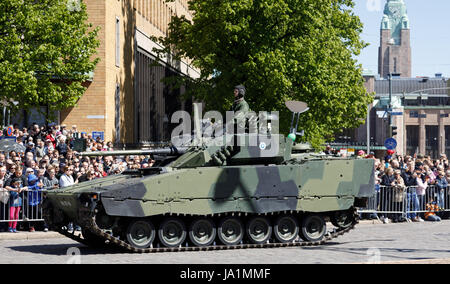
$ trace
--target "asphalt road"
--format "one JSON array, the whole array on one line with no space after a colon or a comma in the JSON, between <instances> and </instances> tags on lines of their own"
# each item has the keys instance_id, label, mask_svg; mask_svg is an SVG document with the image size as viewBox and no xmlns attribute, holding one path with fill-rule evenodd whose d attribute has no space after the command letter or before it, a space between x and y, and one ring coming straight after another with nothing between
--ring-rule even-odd
<instances>
[{"instance_id":1,"label":"asphalt road","mask_svg":"<svg viewBox=\"0 0 450 284\"><path fill-rule=\"evenodd\" d=\"M352 231L320 247L309 247L235 250L200 252L159 253L153 254L137 254L119 253L109 250L91 249L69 239L65 238L18 240L0 240L0 263L47 263L51 264L72 263L100 263L104 264L115 263L176 264L298 264L325 263L383 263L388 262L401 263L405 262L450 263L450 221L444 221L440 223L428 223L376 224L360 224Z\"/></svg>"}]
</instances>

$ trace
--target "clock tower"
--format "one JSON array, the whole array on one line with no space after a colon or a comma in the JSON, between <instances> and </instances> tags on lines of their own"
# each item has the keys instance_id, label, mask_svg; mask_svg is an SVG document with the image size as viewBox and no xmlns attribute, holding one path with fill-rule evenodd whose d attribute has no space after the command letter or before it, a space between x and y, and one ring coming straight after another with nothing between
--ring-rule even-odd
<instances>
[{"instance_id":1,"label":"clock tower","mask_svg":"<svg viewBox=\"0 0 450 284\"><path fill-rule=\"evenodd\" d=\"M383 18L381 23L380 38L379 56L378 71L381 77L387 78L389 73L399 73L401 77L411 77L411 58L410 35L410 28L406 5L404 0L387 0L384 10Z\"/></svg>"}]
</instances>

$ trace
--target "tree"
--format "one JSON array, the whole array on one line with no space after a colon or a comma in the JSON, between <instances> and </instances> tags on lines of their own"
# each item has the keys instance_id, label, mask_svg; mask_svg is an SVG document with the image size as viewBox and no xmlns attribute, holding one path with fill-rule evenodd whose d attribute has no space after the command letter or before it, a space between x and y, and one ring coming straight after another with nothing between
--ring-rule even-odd
<instances>
[{"instance_id":1,"label":"tree","mask_svg":"<svg viewBox=\"0 0 450 284\"><path fill-rule=\"evenodd\" d=\"M95 53L99 43L97 37L98 29L87 23L87 17L86 6L79 0L1 0L0 8L0 101L18 101L17 107L10 103L10 110L14 111L42 106L48 106L50 110L59 110L63 108L74 106L86 89L82 85L89 77L89 73L93 71L99 59L92 60L91 56Z\"/></svg>"},{"instance_id":2,"label":"tree","mask_svg":"<svg viewBox=\"0 0 450 284\"><path fill-rule=\"evenodd\" d=\"M280 129L289 130L290 114L284 105L285 100L299 100L307 102L310 107L310 111L301 116L300 127L305 130L305 138L317 148L328 138L345 128L355 128L363 122L367 111L367 106L373 99L366 92L363 82L362 69L355 58L366 44L361 41L362 24L360 20L352 11L354 4L351 0L191 0L188 5L193 15L192 22L183 17L173 17L169 27L169 36L158 40L166 48L160 52L175 54L177 58L188 58L193 65L201 71L201 77L197 79L182 77L180 83L189 85L187 94L205 102L208 109L213 109L221 111L228 110L233 101L232 90L236 84L244 84L247 88L246 99L254 111L264 111L279 110L281 115Z\"/></svg>"}]
</instances>

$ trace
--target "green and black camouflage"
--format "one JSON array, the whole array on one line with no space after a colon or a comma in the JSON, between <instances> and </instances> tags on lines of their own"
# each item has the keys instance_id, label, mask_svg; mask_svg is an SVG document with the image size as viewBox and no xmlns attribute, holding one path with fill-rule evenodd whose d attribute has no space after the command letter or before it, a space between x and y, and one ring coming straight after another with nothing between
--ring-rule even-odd
<instances>
[{"instance_id":1,"label":"green and black camouflage","mask_svg":"<svg viewBox=\"0 0 450 284\"><path fill-rule=\"evenodd\" d=\"M179 156L173 162L166 166L127 172L57 190L47 191L45 203L46 223L59 230L69 222L78 224L89 231L93 216L98 227L121 240L127 239L129 227L139 221L151 222L155 233L169 216L180 216L171 228L188 230L189 223L198 218L210 219L215 230L225 216L246 215L245 219L236 218L244 224L249 216L274 216L268 221L271 227L276 218L282 215L292 216L299 224L305 216L318 216L339 225L335 216L341 215L348 224L354 221L354 208L364 203L374 192L374 161L369 159L353 159L324 156L308 153L292 154L292 141L280 135L279 148L275 155L265 156L259 146L230 146L226 147L212 146L191 147L181 153L172 149L164 149L156 151ZM248 138L248 134L243 134L241 138ZM147 227L135 225L143 230ZM245 230L245 223L241 230ZM115 153L104 153L110 155Z\"/></svg>"},{"instance_id":2,"label":"green and black camouflage","mask_svg":"<svg viewBox=\"0 0 450 284\"><path fill-rule=\"evenodd\" d=\"M166 157L156 166L146 169L135 170L47 192L44 201L44 217L48 225L59 232L88 245L114 244L134 252L147 252L177 250L265 247L320 244L352 229L358 220L355 208L365 205L368 198L374 195L374 160L335 157L311 153L308 145L295 145L293 139L278 135L231 134L215 138L209 138L184 148L171 147L144 151L85 153L81 155L103 155L158 154ZM66 226L70 221L82 227L83 238L68 233ZM335 230L327 233L326 225L327 220L334 224Z\"/></svg>"}]
</instances>

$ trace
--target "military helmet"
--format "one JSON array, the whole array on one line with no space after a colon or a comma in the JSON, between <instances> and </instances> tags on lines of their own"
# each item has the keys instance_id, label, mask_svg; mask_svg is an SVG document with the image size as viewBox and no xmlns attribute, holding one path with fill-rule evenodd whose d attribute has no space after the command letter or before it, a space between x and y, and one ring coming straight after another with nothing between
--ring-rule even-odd
<instances>
[{"instance_id":1,"label":"military helmet","mask_svg":"<svg viewBox=\"0 0 450 284\"><path fill-rule=\"evenodd\" d=\"M237 85L236 87L235 85L235 90L237 89L239 92L239 96L240 96L244 97L246 92L246 90L245 86L241 85Z\"/></svg>"}]
</instances>

